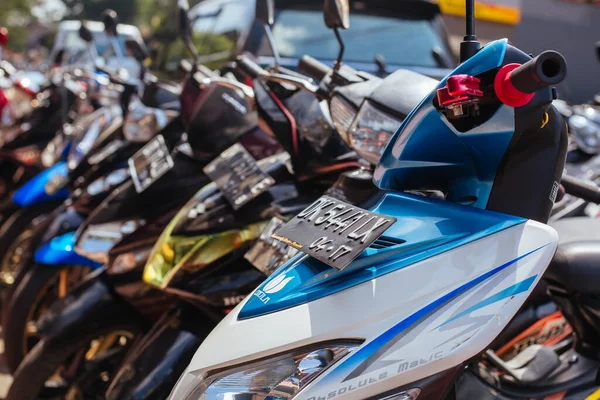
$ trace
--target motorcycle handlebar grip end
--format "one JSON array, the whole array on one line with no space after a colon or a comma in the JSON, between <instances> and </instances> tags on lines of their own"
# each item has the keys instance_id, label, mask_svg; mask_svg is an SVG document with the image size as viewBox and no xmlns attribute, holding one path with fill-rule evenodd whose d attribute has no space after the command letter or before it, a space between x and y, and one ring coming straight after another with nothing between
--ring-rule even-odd
<instances>
[{"instance_id":1,"label":"motorcycle handlebar grip end","mask_svg":"<svg viewBox=\"0 0 600 400\"><path fill-rule=\"evenodd\" d=\"M320 81L328 74L334 69L324 64L312 57L305 54L299 61L298 66L298 71L308 75Z\"/></svg>"},{"instance_id":2,"label":"motorcycle handlebar grip end","mask_svg":"<svg viewBox=\"0 0 600 400\"><path fill-rule=\"evenodd\" d=\"M536 57L523 64L508 64L502 67L495 77L494 88L497 96L503 104L513 107L521 107L529 103L533 98L536 92L547 87L558 84L565 78L567 69L566 61L562 55L555 51L545 51Z\"/></svg>"},{"instance_id":3,"label":"motorcycle handlebar grip end","mask_svg":"<svg viewBox=\"0 0 600 400\"><path fill-rule=\"evenodd\" d=\"M584 181L567 175L563 175L561 179L561 183L566 193L570 194L574 196L582 199L588 202L600 204L600 188L595 184L591 182Z\"/></svg>"},{"instance_id":4,"label":"motorcycle handlebar grip end","mask_svg":"<svg viewBox=\"0 0 600 400\"><path fill-rule=\"evenodd\" d=\"M261 67L245 55L241 55L236 58L236 63L239 70L243 73L250 77L251 79L255 79L259 76L263 75L266 71Z\"/></svg>"}]
</instances>

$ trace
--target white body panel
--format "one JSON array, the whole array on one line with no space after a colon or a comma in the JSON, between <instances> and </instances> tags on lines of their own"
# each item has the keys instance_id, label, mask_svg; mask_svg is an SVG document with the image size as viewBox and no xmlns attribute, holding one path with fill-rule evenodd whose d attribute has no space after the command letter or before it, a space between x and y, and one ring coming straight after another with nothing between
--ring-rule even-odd
<instances>
[{"instance_id":1,"label":"white body panel","mask_svg":"<svg viewBox=\"0 0 600 400\"><path fill-rule=\"evenodd\" d=\"M172 394L172 398L181 398L190 381L215 369L224 369L314 343L344 339L364 339L363 345L327 370L298 395L296 399L360 399L379 394L429 376L455 366L483 351L508 323L522 305L543 274L556 250L558 238L554 229L536 222L528 221L479 240L435 256L332 295L277 312L244 320L238 320L238 313L247 299L232 311L204 341ZM376 339L387 347L383 353L369 358L366 366L357 353ZM412 321L400 334L396 332L387 339L380 336L404 320ZM502 265L508 265L485 279L480 277ZM459 293L450 295L464 284L469 287ZM416 317L424 308L430 311ZM363 367L356 373L357 362ZM348 378L353 371L356 377ZM446 301L438 303L445 295Z\"/></svg>"}]
</instances>

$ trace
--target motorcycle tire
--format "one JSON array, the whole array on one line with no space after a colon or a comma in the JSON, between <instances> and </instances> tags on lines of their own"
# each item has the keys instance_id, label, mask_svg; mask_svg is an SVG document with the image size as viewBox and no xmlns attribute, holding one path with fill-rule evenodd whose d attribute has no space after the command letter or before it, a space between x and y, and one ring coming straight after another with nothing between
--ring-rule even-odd
<instances>
[{"instance_id":1,"label":"motorcycle tire","mask_svg":"<svg viewBox=\"0 0 600 400\"><path fill-rule=\"evenodd\" d=\"M30 223L10 244L0 260L0 269L1 279L3 283L2 294L1 298L2 304L9 304L11 297L28 270L27 266L30 266L33 255L38 243L33 241L34 231ZM4 321L5 317L5 311L3 307L1 320Z\"/></svg>"},{"instance_id":2,"label":"motorcycle tire","mask_svg":"<svg viewBox=\"0 0 600 400\"><path fill-rule=\"evenodd\" d=\"M27 229L31 228L31 224L34 219L53 210L57 204L49 204L18 210L13 213L4 221L0 227L0 258L1 256L0 271L1 274L9 274L12 272L4 269L8 261L7 257L12 256L8 254L14 241L22 235ZM13 290L4 288L3 293L2 300L4 304L10 301L10 297L14 289ZM19 283L15 280L13 283L6 282L6 278L3 278L4 283L8 288Z\"/></svg>"},{"instance_id":3,"label":"motorcycle tire","mask_svg":"<svg viewBox=\"0 0 600 400\"><path fill-rule=\"evenodd\" d=\"M39 265L33 265L26 274L15 290L9 302L4 305L3 310L2 326L5 345L4 355L9 372L14 373L26 354L27 341L26 334L27 324L31 318L31 314L42 298L47 289L58 277L60 273L59 269L53 266Z\"/></svg>"},{"instance_id":4,"label":"motorcycle tire","mask_svg":"<svg viewBox=\"0 0 600 400\"><path fill-rule=\"evenodd\" d=\"M15 373L13 381L5 400L32 400L42 398L63 398L68 397L56 392L60 390L73 390L78 387L70 385L66 388L53 386L48 388L45 384L51 377L55 378L58 370L68 370L68 368L62 368L65 363L79 354L83 354L87 357L86 351L90 348L89 344L113 333L129 333L132 338L129 348L142 331L140 327L133 325L108 327L98 332L87 332L77 337L71 337L68 342L53 343L51 339L41 339L27 355ZM90 378L96 384L101 381L107 386L113 376L97 369L91 368L91 370L85 366L80 370L84 373L77 376L76 383L89 383ZM117 370L118 366L127 352L126 348L120 354L122 358L113 360L115 367L113 373ZM82 393L91 395L89 388L83 388ZM115 343L120 344L121 339Z\"/></svg>"}]
</instances>

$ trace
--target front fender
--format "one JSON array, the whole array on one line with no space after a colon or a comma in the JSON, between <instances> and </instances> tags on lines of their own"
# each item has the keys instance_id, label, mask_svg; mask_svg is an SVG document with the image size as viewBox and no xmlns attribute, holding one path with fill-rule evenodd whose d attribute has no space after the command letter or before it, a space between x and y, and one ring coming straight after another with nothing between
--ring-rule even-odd
<instances>
[{"instance_id":1,"label":"front fender","mask_svg":"<svg viewBox=\"0 0 600 400\"><path fill-rule=\"evenodd\" d=\"M66 162L60 162L41 172L25 184L12 195L13 202L21 207L25 207L50 201L57 200L65 200L69 195L68 189L64 188L51 195L47 194L45 188L46 184L52 180L56 176L68 176L68 168Z\"/></svg>"},{"instance_id":2,"label":"front fender","mask_svg":"<svg viewBox=\"0 0 600 400\"><path fill-rule=\"evenodd\" d=\"M203 339L203 335L199 336L181 327L181 310L173 310L155 323L153 327L131 350L128 357L117 373L107 392L107 399L116 400L136 399L140 400L163 399L168 397L178 378L183 373ZM196 312L196 317L201 319L201 315Z\"/></svg>"},{"instance_id":3,"label":"front fender","mask_svg":"<svg viewBox=\"0 0 600 400\"><path fill-rule=\"evenodd\" d=\"M40 247L35 253L34 258L35 262L39 264L49 265L72 266L83 266L95 269L101 268L102 264L91 260L76 253L75 248L76 236L76 232L72 231L55 237L45 244Z\"/></svg>"},{"instance_id":4,"label":"front fender","mask_svg":"<svg viewBox=\"0 0 600 400\"><path fill-rule=\"evenodd\" d=\"M54 216L52 221L46 228L44 235L42 236L41 243L46 243L50 241L54 238L69 232L76 231L81 225L85 219L84 217L73 208L67 207L68 208L63 208Z\"/></svg>"},{"instance_id":5,"label":"front fender","mask_svg":"<svg viewBox=\"0 0 600 400\"><path fill-rule=\"evenodd\" d=\"M88 332L97 332L108 326L139 324L144 328L148 322L132 307L116 294L106 283L105 269L100 269L89 276L63 298L55 302L48 311L43 314L37 322L37 331L43 338L60 343L62 341L67 342Z\"/></svg>"}]
</instances>

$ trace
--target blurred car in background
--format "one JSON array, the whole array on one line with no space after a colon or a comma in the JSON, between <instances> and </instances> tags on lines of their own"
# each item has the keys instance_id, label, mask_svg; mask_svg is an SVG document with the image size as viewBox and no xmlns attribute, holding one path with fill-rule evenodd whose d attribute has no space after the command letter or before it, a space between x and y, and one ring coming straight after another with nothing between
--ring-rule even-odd
<instances>
[{"instance_id":1,"label":"blurred car in background","mask_svg":"<svg viewBox=\"0 0 600 400\"><path fill-rule=\"evenodd\" d=\"M345 46L344 62L357 69L380 75L385 75L399 68L406 68L437 78L444 77L456 62L450 48L448 36L438 5L425 0L350 0L352 29L341 33ZM255 1L241 0L207 0L192 8L190 15L194 21L194 33L200 47L210 49L210 44L216 43L215 36L227 41L230 46L227 56L247 51L257 55L260 64L272 65L272 55L261 26L253 21ZM280 53L282 66L294 69L302 55L310 54L321 61L332 65L338 52L338 44L333 34L323 23L323 2L319 0L286 0L277 3L274 26L272 30L276 45ZM202 53L201 61L225 55L220 47L217 55Z\"/></svg>"},{"instance_id":2,"label":"blurred car in background","mask_svg":"<svg viewBox=\"0 0 600 400\"><path fill-rule=\"evenodd\" d=\"M88 44L79 37L79 30L81 26L81 21L62 21L59 25L55 40L51 51L49 55L49 60L53 60L60 49L65 51L64 61L67 63L77 63L90 62ZM110 42L104 32L104 26L102 22L94 21L84 21L85 24L92 33L97 54L101 57L100 63L109 65L115 57ZM139 30L136 26L123 24L118 24L117 29L118 34L117 41L122 53L126 55L125 42L128 38L133 38L143 43L141 34Z\"/></svg>"}]
</instances>

